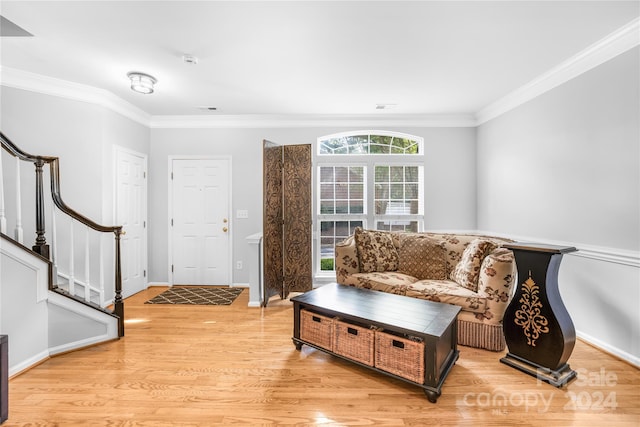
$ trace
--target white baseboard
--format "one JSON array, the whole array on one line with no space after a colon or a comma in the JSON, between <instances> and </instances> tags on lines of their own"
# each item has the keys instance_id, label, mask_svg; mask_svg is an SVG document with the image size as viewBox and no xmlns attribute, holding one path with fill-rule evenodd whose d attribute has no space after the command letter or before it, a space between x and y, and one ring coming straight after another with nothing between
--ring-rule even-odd
<instances>
[{"instance_id":1,"label":"white baseboard","mask_svg":"<svg viewBox=\"0 0 640 427\"><path fill-rule=\"evenodd\" d=\"M168 282L148 282L147 287L153 287L151 286L158 287L171 287L171 284Z\"/></svg>"},{"instance_id":2,"label":"white baseboard","mask_svg":"<svg viewBox=\"0 0 640 427\"><path fill-rule=\"evenodd\" d=\"M250 284L248 283L234 283L229 286L235 288L235 287L242 288L249 288L250 286Z\"/></svg>"},{"instance_id":3,"label":"white baseboard","mask_svg":"<svg viewBox=\"0 0 640 427\"><path fill-rule=\"evenodd\" d=\"M600 349L629 363L637 368L640 368L640 358L638 357L623 351L604 342L579 331L576 332L577 337L591 345Z\"/></svg>"},{"instance_id":4,"label":"white baseboard","mask_svg":"<svg viewBox=\"0 0 640 427\"><path fill-rule=\"evenodd\" d=\"M50 357L48 350L45 350L15 365L9 367L8 377L10 378L42 362Z\"/></svg>"}]
</instances>

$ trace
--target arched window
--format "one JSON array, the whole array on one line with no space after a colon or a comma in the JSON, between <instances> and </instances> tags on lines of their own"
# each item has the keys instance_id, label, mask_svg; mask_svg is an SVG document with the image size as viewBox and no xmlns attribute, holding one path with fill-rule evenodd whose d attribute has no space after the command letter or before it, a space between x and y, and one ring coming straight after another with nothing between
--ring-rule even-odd
<instances>
[{"instance_id":1,"label":"arched window","mask_svg":"<svg viewBox=\"0 0 640 427\"><path fill-rule=\"evenodd\" d=\"M317 247L318 261L317 270L320 274L334 272L334 248L336 243L351 235L357 226L370 229L418 231L422 229L424 210L423 184L424 172L423 139L412 135L383 131L359 131L330 135L318 138L317 147L316 223L319 238Z\"/></svg>"}]
</instances>

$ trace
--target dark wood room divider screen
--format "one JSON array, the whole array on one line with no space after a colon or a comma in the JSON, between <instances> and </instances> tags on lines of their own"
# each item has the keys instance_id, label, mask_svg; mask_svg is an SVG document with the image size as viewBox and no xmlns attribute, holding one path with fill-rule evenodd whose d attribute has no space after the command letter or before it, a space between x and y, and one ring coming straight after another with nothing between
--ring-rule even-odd
<instances>
[{"instance_id":1,"label":"dark wood room divider screen","mask_svg":"<svg viewBox=\"0 0 640 427\"><path fill-rule=\"evenodd\" d=\"M264 283L263 306L267 304L269 298L275 295L286 298L290 292L304 292L312 289L312 266L311 239L312 233L311 206L311 145L280 145L265 140L263 147L263 196L264 200L263 233L264 262L263 267Z\"/></svg>"}]
</instances>

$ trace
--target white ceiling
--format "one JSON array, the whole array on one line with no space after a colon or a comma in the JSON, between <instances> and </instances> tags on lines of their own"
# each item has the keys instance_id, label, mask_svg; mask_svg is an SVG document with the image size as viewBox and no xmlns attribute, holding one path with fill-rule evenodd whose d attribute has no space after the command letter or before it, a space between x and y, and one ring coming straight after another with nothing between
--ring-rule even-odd
<instances>
[{"instance_id":1,"label":"white ceiling","mask_svg":"<svg viewBox=\"0 0 640 427\"><path fill-rule=\"evenodd\" d=\"M0 38L0 57L2 66L104 89L152 115L346 115L369 114L417 115L474 113L519 88L637 18L640 13L639 1L349 1L191 1L0 1L0 14L35 36ZM150 96L130 91L126 74L134 69L157 77L156 92ZM196 55L200 63L192 66L181 61L184 54ZM375 111L378 103L397 104L392 110ZM219 108L213 113L200 110L201 105Z\"/></svg>"}]
</instances>

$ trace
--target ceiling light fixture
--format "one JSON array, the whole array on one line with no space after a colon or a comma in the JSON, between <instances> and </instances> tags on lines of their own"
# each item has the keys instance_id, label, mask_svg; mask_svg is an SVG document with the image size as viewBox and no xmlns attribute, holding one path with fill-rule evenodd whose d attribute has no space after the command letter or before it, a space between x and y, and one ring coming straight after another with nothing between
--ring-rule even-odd
<instances>
[{"instance_id":1,"label":"ceiling light fixture","mask_svg":"<svg viewBox=\"0 0 640 427\"><path fill-rule=\"evenodd\" d=\"M150 94L154 92L154 84L157 83L157 79L147 74L138 72L129 72L127 75L131 82L131 89L136 92L144 94Z\"/></svg>"}]
</instances>

